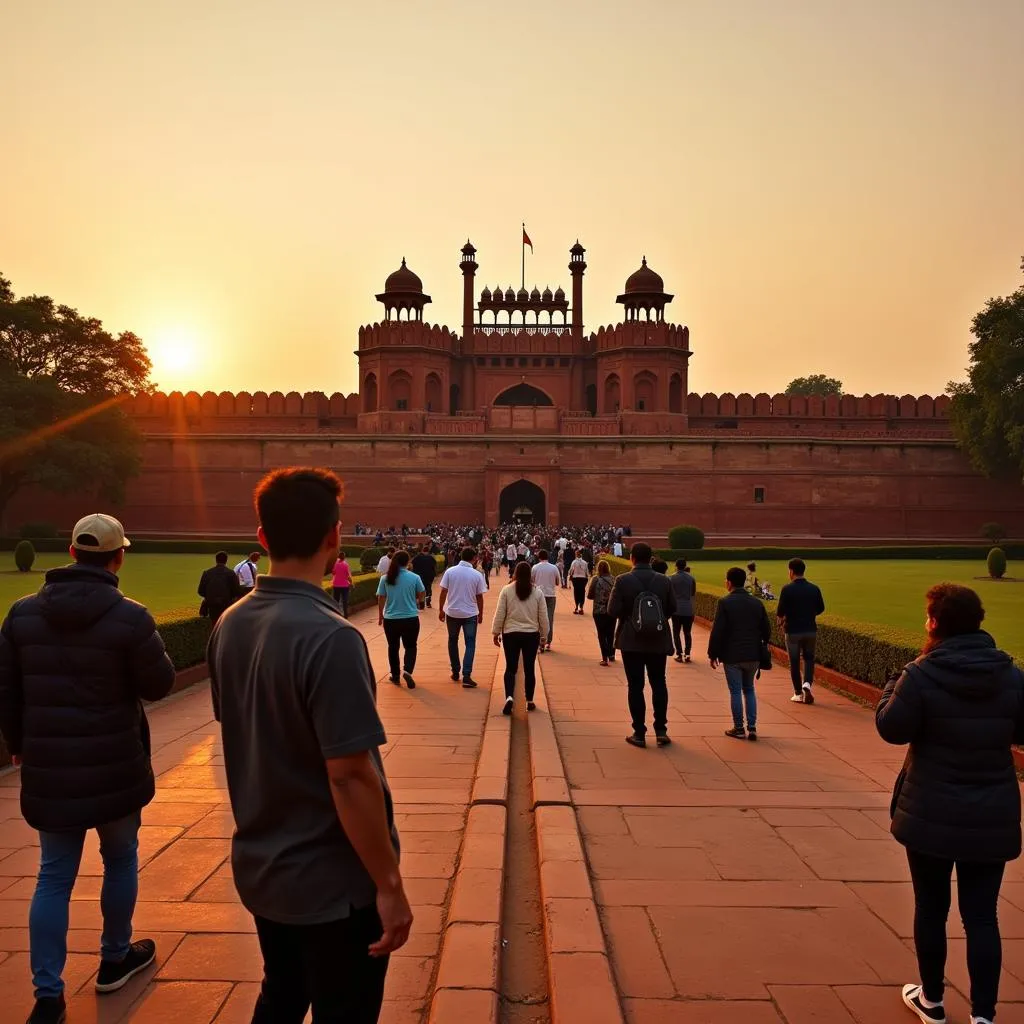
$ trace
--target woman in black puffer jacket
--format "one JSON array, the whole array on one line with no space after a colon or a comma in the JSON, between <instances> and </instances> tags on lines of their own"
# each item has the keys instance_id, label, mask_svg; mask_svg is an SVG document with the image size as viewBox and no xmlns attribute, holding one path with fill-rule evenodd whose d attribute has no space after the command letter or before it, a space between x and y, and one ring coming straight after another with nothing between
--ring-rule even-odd
<instances>
[{"instance_id":1,"label":"woman in black puffer jacket","mask_svg":"<svg viewBox=\"0 0 1024 1024\"><path fill-rule=\"evenodd\" d=\"M1005 864L1021 854L1021 798L1010 745L1024 741L1024 676L1007 654L997 649L993 638L980 628L985 614L979 596L971 588L943 583L927 592L927 644L921 656L887 684L875 713L879 735L891 744L910 744L906 766L895 785L891 832L906 848L915 894L914 936L922 984L904 986L903 1002L924 1021L945 1022L943 1002L947 920L951 899L951 874L956 866L959 907L967 938L967 958L971 982L972 1024L994 1021L1001 967L1001 947L996 908Z\"/></svg>"}]
</instances>

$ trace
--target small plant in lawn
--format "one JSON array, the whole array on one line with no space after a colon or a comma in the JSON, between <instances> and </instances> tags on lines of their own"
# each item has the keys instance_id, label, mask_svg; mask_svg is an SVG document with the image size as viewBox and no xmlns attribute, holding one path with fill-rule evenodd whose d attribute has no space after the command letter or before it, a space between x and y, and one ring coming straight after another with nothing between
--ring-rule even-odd
<instances>
[{"instance_id":1,"label":"small plant in lawn","mask_svg":"<svg viewBox=\"0 0 1024 1024\"><path fill-rule=\"evenodd\" d=\"M705 536L704 531L694 525L682 525L671 528L668 532L668 538L670 549L698 550L703 548L705 543Z\"/></svg>"},{"instance_id":2,"label":"small plant in lawn","mask_svg":"<svg viewBox=\"0 0 1024 1024\"><path fill-rule=\"evenodd\" d=\"M1007 557L1004 551L998 547L993 547L989 552L987 558L987 569L990 577L994 579L1001 579L1005 574L1007 567Z\"/></svg>"},{"instance_id":3,"label":"small plant in lawn","mask_svg":"<svg viewBox=\"0 0 1024 1024\"><path fill-rule=\"evenodd\" d=\"M1008 531L1001 523L995 522L988 522L981 527L981 536L996 544L1008 537Z\"/></svg>"},{"instance_id":4,"label":"small plant in lawn","mask_svg":"<svg viewBox=\"0 0 1024 1024\"><path fill-rule=\"evenodd\" d=\"M16 546L14 552L14 559L17 569L21 572L29 572L34 564L36 552L34 547L30 540L22 540Z\"/></svg>"}]
</instances>

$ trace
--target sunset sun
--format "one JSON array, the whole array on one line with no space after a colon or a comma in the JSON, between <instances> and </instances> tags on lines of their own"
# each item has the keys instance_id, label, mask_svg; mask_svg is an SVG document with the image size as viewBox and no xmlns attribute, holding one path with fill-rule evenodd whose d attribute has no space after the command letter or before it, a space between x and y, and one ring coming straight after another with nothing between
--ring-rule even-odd
<instances>
[{"instance_id":1,"label":"sunset sun","mask_svg":"<svg viewBox=\"0 0 1024 1024\"><path fill-rule=\"evenodd\" d=\"M194 331L184 327L172 327L155 333L149 345L150 356L153 364L153 377L163 386L176 386L185 378L189 378L200 366L200 340Z\"/></svg>"}]
</instances>

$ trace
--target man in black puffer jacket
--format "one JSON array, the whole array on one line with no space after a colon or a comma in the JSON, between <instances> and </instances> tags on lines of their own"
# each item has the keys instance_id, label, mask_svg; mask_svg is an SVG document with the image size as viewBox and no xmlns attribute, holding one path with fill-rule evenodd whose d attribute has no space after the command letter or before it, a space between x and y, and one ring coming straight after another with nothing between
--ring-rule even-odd
<instances>
[{"instance_id":1,"label":"man in black puffer jacket","mask_svg":"<svg viewBox=\"0 0 1024 1024\"><path fill-rule=\"evenodd\" d=\"M96 513L78 522L72 535L74 565L49 571L39 593L16 602L0 629L0 729L16 763L21 765L21 805L26 822L39 831L42 863L29 919L31 955L36 1004L28 1024L59 1024L66 1019L62 975L67 953L68 906L88 828L98 830L104 865L101 905L104 921L97 992L115 991L154 960L156 946L150 939L132 943L131 921L138 892L138 833L141 809L154 798L155 784L151 763L149 730L141 701L166 697L174 681L174 669L148 610L120 593L117 575L129 543L118 520Z\"/></svg>"}]
</instances>

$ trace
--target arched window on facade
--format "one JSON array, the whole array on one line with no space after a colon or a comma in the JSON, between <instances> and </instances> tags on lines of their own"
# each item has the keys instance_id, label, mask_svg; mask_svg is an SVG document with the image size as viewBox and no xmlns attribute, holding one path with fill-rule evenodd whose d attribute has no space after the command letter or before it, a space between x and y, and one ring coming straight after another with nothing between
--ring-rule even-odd
<instances>
[{"instance_id":1,"label":"arched window on facade","mask_svg":"<svg viewBox=\"0 0 1024 1024\"><path fill-rule=\"evenodd\" d=\"M404 411L410 409L412 405L412 384L410 375L404 371L400 370L391 374L388 380L388 395L390 408L397 411Z\"/></svg>"},{"instance_id":2,"label":"arched window on facade","mask_svg":"<svg viewBox=\"0 0 1024 1024\"><path fill-rule=\"evenodd\" d=\"M634 376L634 407L636 411L647 412L657 411L657 378L650 371L644 371Z\"/></svg>"},{"instance_id":3,"label":"arched window on facade","mask_svg":"<svg viewBox=\"0 0 1024 1024\"><path fill-rule=\"evenodd\" d=\"M605 379L604 390L604 398L603 409L606 414L614 414L619 412L621 407L621 384L619 378L616 374L611 374Z\"/></svg>"},{"instance_id":4,"label":"arched window on facade","mask_svg":"<svg viewBox=\"0 0 1024 1024\"><path fill-rule=\"evenodd\" d=\"M425 393L426 411L434 413L443 413L443 397L442 383L440 378L436 373L431 373L427 375L425 383Z\"/></svg>"},{"instance_id":5,"label":"arched window on facade","mask_svg":"<svg viewBox=\"0 0 1024 1024\"><path fill-rule=\"evenodd\" d=\"M364 380L363 391L363 411L368 413L377 411L378 405L378 387L376 375L370 372Z\"/></svg>"},{"instance_id":6,"label":"arched window on facade","mask_svg":"<svg viewBox=\"0 0 1024 1024\"><path fill-rule=\"evenodd\" d=\"M682 379L680 374L675 373L670 377L669 390L669 413L680 414L683 412L683 396Z\"/></svg>"}]
</instances>

